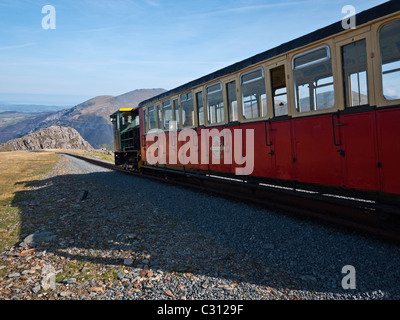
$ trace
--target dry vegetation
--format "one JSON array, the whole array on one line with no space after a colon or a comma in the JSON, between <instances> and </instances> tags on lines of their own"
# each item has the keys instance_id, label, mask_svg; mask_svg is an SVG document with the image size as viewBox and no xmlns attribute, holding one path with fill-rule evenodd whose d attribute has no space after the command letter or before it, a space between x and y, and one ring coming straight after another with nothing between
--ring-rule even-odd
<instances>
[{"instance_id":1,"label":"dry vegetation","mask_svg":"<svg viewBox=\"0 0 400 320\"><path fill-rule=\"evenodd\" d=\"M34 181L40 180L44 174L50 171L59 158L58 153L73 153L79 155L97 158L102 160L113 161L113 154L106 151L98 150L91 152L80 150L64 150L59 149L55 150L46 150L34 152L25 151L5 152L0 152L0 250L19 241L18 237L22 230L20 230L20 216L22 206L18 204L28 200L28 195L24 193Z\"/></svg>"},{"instance_id":2,"label":"dry vegetation","mask_svg":"<svg viewBox=\"0 0 400 320\"><path fill-rule=\"evenodd\" d=\"M21 208L16 204L27 200L23 192L28 189L28 184L40 179L45 173L49 171L58 160L58 156L53 152L36 152L19 151L15 152L0 152L0 250L10 244L15 243L18 239L20 224L20 212Z\"/></svg>"},{"instance_id":3,"label":"dry vegetation","mask_svg":"<svg viewBox=\"0 0 400 320\"><path fill-rule=\"evenodd\" d=\"M18 236L21 232L20 227L20 216L21 206L17 204L29 200L24 193L34 181L40 180L43 175L52 169L53 165L57 162L59 158L58 153L71 153L83 156L91 157L108 161L113 161L113 154L106 151L96 150L92 152L80 150L66 150L58 149L56 150L46 150L34 152L25 151L5 152L0 152L0 250L19 241Z\"/></svg>"},{"instance_id":4,"label":"dry vegetation","mask_svg":"<svg viewBox=\"0 0 400 320\"><path fill-rule=\"evenodd\" d=\"M113 152L106 151L100 150L89 151L81 150L71 150L56 149L52 150L47 150L52 152L61 153L67 153L74 154L82 156L90 157L98 159L107 161L114 162L114 156Z\"/></svg>"},{"instance_id":5,"label":"dry vegetation","mask_svg":"<svg viewBox=\"0 0 400 320\"><path fill-rule=\"evenodd\" d=\"M0 152L0 201L4 201L15 195L16 193L25 189L26 183L37 180L55 164L59 157L53 152L39 152L17 151L15 152Z\"/></svg>"}]
</instances>

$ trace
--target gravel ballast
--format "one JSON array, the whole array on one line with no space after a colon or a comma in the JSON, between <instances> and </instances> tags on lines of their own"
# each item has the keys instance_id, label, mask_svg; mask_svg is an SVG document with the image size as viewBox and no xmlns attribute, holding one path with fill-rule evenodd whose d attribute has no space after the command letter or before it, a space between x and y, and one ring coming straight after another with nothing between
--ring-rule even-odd
<instances>
[{"instance_id":1,"label":"gravel ballast","mask_svg":"<svg viewBox=\"0 0 400 320\"><path fill-rule=\"evenodd\" d=\"M62 156L53 171L29 190L25 201L13 204L22 209L21 242L12 247L5 248L0 254L0 299L110 300L141 299L217 300L299 299L316 300L339 299L400 299L400 251L398 246L370 237L294 218L253 205L142 178L130 176L93 165L69 156ZM349 265L356 275L348 281L350 275L345 267ZM355 289L344 289L342 283L352 283Z\"/></svg>"}]
</instances>

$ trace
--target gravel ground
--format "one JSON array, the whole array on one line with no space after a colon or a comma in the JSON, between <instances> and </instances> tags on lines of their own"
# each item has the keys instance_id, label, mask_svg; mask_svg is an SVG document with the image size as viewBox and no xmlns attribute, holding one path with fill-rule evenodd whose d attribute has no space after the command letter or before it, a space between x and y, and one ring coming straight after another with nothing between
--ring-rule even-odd
<instances>
[{"instance_id":1,"label":"gravel ground","mask_svg":"<svg viewBox=\"0 0 400 320\"><path fill-rule=\"evenodd\" d=\"M68 156L62 156L53 171L41 181L30 187L25 201L13 204L22 209L22 228L21 242L14 246L5 248L0 254L0 299L6 299L78 300L152 299L210 300L297 299L388 299L397 300L400 296L400 247L387 243L301 220L294 219L259 207L141 178L126 175L95 166ZM355 268L355 289L343 289L341 280L347 275L341 271L346 264Z\"/></svg>"}]
</instances>

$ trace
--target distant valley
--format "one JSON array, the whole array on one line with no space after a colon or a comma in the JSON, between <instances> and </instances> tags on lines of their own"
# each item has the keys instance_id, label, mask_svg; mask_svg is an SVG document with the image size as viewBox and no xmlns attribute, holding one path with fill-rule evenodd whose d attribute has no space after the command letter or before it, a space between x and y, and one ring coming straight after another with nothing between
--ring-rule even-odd
<instances>
[{"instance_id":1,"label":"distant valley","mask_svg":"<svg viewBox=\"0 0 400 320\"><path fill-rule=\"evenodd\" d=\"M8 126L13 125L24 120L33 118L37 116L38 116L38 112L28 113L16 111L0 111L0 130L5 127Z\"/></svg>"},{"instance_id":2,"label":"distant valley","mask_svg":"<svg viewBox=\"0 0 400 320\"><path fill-rule=\"evenodd\" d=\"M29 113L48 112L52 112L59 111L59 110L71 108L71 106L54 106L50 105L30 104L17 104L1 103L0 101L0 113L5 112L13 111L23 113Z\"/></svg>"},{"instance_id":3,"label":"distant valley","mask_svg":"<svg viewBox=\"0 0 400 320\"><path fill-rule=\"evenodd\" d=\"M26 106L27 110L22 110L18 108L10 110L4 110L4 105L1 105L0 112L0 144L13 139L19 138L39 130L53 125L73 128L78 131L80 135L96 149L106 146L112 145L113 141L112 125L109 120L109 116L121 107L135 107L142 101L162 93L167 90L159 88L157 89L139 89L117 96L104 95L95 97L73 107L61 110L51 110L37 106L32 110Z\"/></svg>"}]
</instances>

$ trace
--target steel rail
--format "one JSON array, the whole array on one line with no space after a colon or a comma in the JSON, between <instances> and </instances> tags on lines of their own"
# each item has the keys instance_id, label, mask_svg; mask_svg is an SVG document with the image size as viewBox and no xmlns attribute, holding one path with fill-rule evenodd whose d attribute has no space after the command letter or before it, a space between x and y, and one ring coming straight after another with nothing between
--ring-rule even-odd
<instances>
[{"instance_id":1,"label":"steel rail","mask_svg":"<svg viewBox=\"0 0 400 320\"><path fill-rule=\"evenodd\" d=\"M342 229L347 232L355 231L368 237L373 235L382 240L400 244L400 208L357 199L330 196L319 194L314 192L310 193L305 190L298 191L287 188L276 187L267 185L244 182L238 179L231 179L221 176L203 175L158 167L143 166L141 171L130 171L111 163L96 159L67 153L62 153L91 163L127 174L151 179L215 194L239 201L256 204L266 208L275 210L282 214L297 218L312 220L319 223L326 223L330 226Z\"/></svg>"}]
</instances>

